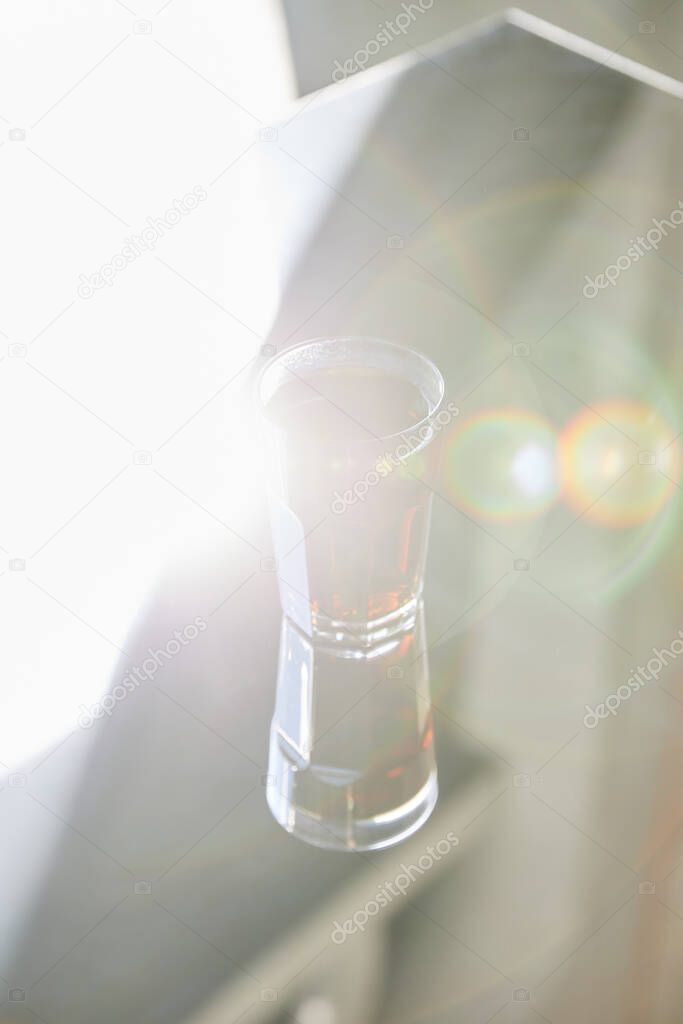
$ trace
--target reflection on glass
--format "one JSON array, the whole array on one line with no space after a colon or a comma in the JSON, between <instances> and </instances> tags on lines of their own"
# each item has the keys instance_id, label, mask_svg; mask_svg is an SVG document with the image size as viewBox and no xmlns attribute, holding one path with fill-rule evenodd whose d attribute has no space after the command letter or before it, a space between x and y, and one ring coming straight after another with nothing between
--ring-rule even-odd
<instances>
[{"instance_id":1,"label":"reflection on glass","mask_svg":"<svg viewBox=\"0 0 683 1024\"><path fill-rule=\"evenodd\" d=\"M381 341L354 338L311 342L287 351L271 363L261 378L260 391L267 427L272 520L283 616L276 705L271 732L268 799L273 814L285 828L313 844L334 849L371 849L395 843L419 827L435 805L437 790L421 600L431 497L421 478L433 456L444 387L439 370L418 354ZM419 473L413 471L413 459L419 460Z\"/></svg>"}]
</instances>

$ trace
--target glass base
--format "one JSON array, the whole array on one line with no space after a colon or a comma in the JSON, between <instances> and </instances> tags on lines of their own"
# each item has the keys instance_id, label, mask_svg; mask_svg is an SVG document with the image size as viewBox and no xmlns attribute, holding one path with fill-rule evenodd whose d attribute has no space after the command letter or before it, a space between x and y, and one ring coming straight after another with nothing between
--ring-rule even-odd
<instances>
[{"instance_id":1,"label":"glass base","mask_svg":"<svg viewBox=\"0 0 683 1024\"><path fill-rule=\"evenodd\" d=\"M346 815L333 818L313 815L297 804L300 771L287 755L276 730L271 735L267 797L268 807L276 821L289 833L308 844L331 851L367 851L383 849L402 842L419 829L432 813L438 798L437 768L432 770L424 786L410 799L400 806L370 818L356 818L352 802L348 802Z\"/></svg>"},{"instance_id":2,"label":"glass base","mask_svg":"<svg viewBox=\"0 0 683 1024\"><path fill-rule=\"evenodd\" d=\"M287 617L283 617L275 713L271 725L266 799L274 817L284 829L306 842L329 850L369 850L383 848L403 840L423 825L436 803L438 788L422 604L401 610L390 636L382 636L374 646L349 646L347 633L343 642L333 643L304 635Z\"/></svg>"}]
</instances>

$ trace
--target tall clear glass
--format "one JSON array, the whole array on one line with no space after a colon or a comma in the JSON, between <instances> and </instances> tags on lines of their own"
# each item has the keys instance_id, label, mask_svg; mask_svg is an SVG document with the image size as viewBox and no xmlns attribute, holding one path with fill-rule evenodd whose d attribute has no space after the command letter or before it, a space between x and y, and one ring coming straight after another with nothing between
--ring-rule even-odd
<instances>
[{"instance_id":1,"label":"tall clear glass","mask_svg":"<svg viewBox=\"0 0 683 1024\"><path fill-rule=\"evenodd\" d=\"M271 812L282 826L305 841L330 849L373 849L399 842L427 819L437 799L437 778L423 621L422 594L432 493L426 482L443 416L444 381L438 369L424 356L388 342L369 338L318 339L290 348L271 361L260 378L259 393L266 426L267 467L273 535L283 615L275 710L271 728L267 796Z\"/></svg>"}]
</instances>

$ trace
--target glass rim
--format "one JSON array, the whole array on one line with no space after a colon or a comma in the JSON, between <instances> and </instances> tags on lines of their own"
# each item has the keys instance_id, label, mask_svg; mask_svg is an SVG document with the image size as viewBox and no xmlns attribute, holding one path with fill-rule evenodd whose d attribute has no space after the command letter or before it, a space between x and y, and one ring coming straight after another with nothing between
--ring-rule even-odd
<instances>
[{"instance_id":1,"label":"glass rim","mask_svg":"<svg viewBox=\"0 0 683 1024\"><path fill-rule=\"evenodd\" d=\"M445 395L445 382L442 374L437 366L429 357L414 349L380 337L369 335L344 335L334 336L324 335L305 340L276 353L260 371L255 382L256 399L262 416L270 422L275 422L268 414L268 406L270 399L264 401L263 392L264 381L277 366L289 369L282 362L291 354L321 344L333 345L338 342L366 342L377 348L381 348L413 358L426 369L436 382L437 394L436 402L432 400L420 390L428 405L428 412L422 419L399 430L354 442L359 444L390 440L403 437L406 433L418 430L431 422L441 409ZM291 370L289 371L294 377L306 380Z\"/></svg>"}]
</instances>

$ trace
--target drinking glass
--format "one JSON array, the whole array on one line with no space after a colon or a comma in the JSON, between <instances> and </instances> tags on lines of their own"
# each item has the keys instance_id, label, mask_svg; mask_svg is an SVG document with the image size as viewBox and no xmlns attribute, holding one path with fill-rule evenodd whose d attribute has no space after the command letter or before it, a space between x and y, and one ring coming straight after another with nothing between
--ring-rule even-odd
<instances>
[{"instance_id":1,"label":"drinking glass","mask_svg":"<svg viewBox=\"0 0 683 1024\"><path fill-rule=\"evenodd\" d=\"M271 361L258 381L264 420L272 530L283 614L275 709L271 727L267 792L270 811L284 828L309 843L330 849L366 850L392 845L416 830L429 816L438 796L422 600L431 500L427 479L435 459L445 385L438 369L422 354L376 338L316 339L286 350Z\"/></svg>"}]
</instances>

